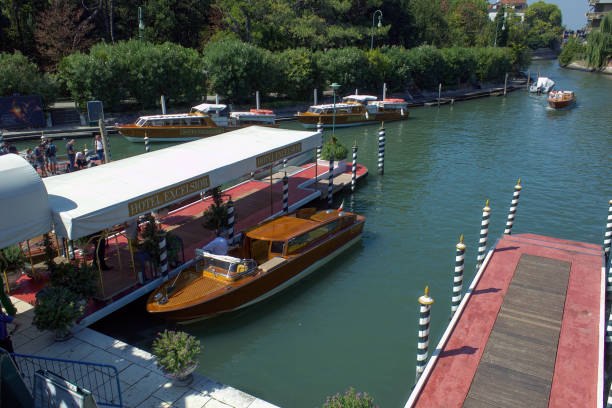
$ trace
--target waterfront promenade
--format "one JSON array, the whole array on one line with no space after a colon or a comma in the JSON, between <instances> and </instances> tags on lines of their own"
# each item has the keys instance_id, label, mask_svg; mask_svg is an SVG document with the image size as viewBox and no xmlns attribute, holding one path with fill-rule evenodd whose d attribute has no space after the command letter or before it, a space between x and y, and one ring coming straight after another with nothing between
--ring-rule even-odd
<instances>
[{"instance_id":1,"label":"waterfront promenade","mask_svg":"<svg viewBox=\"0 0 612 408\"><path fill-rule=\"evenodd\" d=\"M499 240L488 262L475 279L478 283L470 290L427 366L405 407L567 407L571 406L590 407L601 406L603 395L603 344L605 277L602 271L602 254L599 246L528 234L505 236Z\"/></svg>"},{"instance_id":2,"label":"waterfront promenade","mask_svg":"<svg viewBox=\"0 0 612 408\"><path fill-rule=\"evenodd\" d=\"M61 342L54 341L52 332L38 330L32 324L33 306L12 296L11 300L18 310L16 320L21 326L13 338L15 353L112 365L118 369L123 405L127 408L171 407L190 408L274 408L274 405L226 385L221 384L205 376L195 373L193 382L187 386L175 386L160 370L156 365L154 356L147 352L88 328L76 332L69 340Z\"/></svg>"}]
</instances>

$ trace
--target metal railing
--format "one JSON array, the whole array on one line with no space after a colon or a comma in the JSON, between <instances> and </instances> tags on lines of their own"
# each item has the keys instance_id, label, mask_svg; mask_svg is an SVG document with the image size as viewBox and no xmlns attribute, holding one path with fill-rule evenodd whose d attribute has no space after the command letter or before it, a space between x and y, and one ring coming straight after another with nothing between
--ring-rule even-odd
<instances>
[{"instance_id":1,"label":"metal railing","mask_svg":"<svg viewBox=\"0 0 612 408\"><path fill-rule=\"evenodd\" d=\"M91 392L97 404L101 406L119 407L123 407L118 372L116 367L110 365L45 357L17 354L11 354L15 362L17 367L23 376L26 385L33 394L34 388L34 374L39 370L47 370L63 377L67 380Z\"/></svg>"}]
</instances>

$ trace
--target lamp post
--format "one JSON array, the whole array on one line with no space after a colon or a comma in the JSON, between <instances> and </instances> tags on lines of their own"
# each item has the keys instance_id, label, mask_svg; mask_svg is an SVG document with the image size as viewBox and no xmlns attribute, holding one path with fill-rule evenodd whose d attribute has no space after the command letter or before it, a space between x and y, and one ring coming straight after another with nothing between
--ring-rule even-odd
<instances>
[{"instance_id":1,"label":"lamp post","mask_svg":"<svg viewBox=\"0 0 612 408\"><path fill-rule=\"evenodd\" d=\"M375 17L377 13L380 13L377 26L378 27L380 28L382 25L382 18L383 14L381 10L377 10L373 13L373 17L371 31L371 51L373 48L373 39L374 29Z\"/></svg>"},{"instance_id":2,"label":"lamp post","mask_svg":"<svg viewBox=\"0 0 612 408\"><path fill-rule=\"evenodd\" d=\"M333 113L332 132L332 137L335 137L335 126L336 106L336 91L341 85L335 82L330 85L333 91Z\"/></svg>"},{"instance_id":3,"label":"lamp post","mask_svg":"<svg viewBox=\"0 0 612 408\"><path fill-rule=\"evenodd\" d=\"M494 47L496 47L498 31L499 27L499 19L496 25L496 29L494 43ZM506 30L505 29L505 19L504 17L504 21L502 25L502 31Z\"/></svg>"},{"instance_id":4,"label":"lamp post","mask_svg":"<svg viewBox=\"0 0 612 408\"><path fill-rule=\"evenodd\" d=\"M142 33L144 28L144 24L142 18L142 11L141 7L138 7L138 14L139 26L138 24L139 32L139 38L141 42L143 37Z\"/></svg>"}]
</instances>

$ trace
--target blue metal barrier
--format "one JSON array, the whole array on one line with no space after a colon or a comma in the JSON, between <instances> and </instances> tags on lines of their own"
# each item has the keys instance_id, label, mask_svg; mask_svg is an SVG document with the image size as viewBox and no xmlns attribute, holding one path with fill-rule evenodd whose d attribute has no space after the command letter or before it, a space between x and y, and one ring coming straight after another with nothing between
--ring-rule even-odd
<instances>
[{"instance_id":1,"label":"blue metal barrier","mask_svg":"<svg viewBox=\"0 0 612 408\"><path fill-rule=\"evenodd\" d=\"M24 377L24 381L31 392L33 392L34 380L34 375L38 370L45 369L63 377L67 380L91 392L97 404L101 406L123 407L118 372L115 366L110 365L45 357L17 354L11 354L19 370Z\"/></svg>"}]
</instances>

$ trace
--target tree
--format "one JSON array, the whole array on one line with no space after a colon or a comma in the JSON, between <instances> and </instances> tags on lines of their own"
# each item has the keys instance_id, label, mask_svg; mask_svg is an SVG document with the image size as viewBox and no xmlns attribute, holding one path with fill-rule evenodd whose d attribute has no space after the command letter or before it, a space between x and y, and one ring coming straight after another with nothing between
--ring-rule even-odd
<instances>
[{"instance_id":1,"label":"tree","mask_svg":"<svg viewBox=\"0 0 612 408\"><path fill-rule=\"evenodd\" d=\"M508 31L509 27L506 27L506 13L505 8L502 4L497 12L496 16L493 22L495 29L494 45L501 47L506 46L508 38Z\"/></svg>"},{"instance_id":2,"label":"tree","mask_svg":"<svg viewBox=\"0 0 612 408\"><path fill-rule=\"evenodd\" d=\"M524 28L527 33L527 45L533 49L544 47L557 48L563 29L561 24L562 20L562 15L559 7L553 4L549 4L542 1L538 1L530 5L525 12Z\"/></svg>"},{"instance_id":3,"label":"tree","mask_svg":"<svg viewBox=\"0 0 612 408\"><path fill-rule=\"evenodd\" d=\"M85 51L94 43L93 39L86 37L93 28L93 22L83 19L84 9L77 9L65 0L52 0L50 10L46 12L39 14L37 27L34 33L37 43L37 49L43 58L43 65L51 71L57 71L57 65L62 58L76 51Z\"/></svg>"},{"instance_id":4,"label":"tree","mask_svg":"<svg viewBox=\"0 0 612 408\"><path fill-rule=\"evenodd\" d=\"M409 10L414 19L414 34L417 44L426 44L438 46L443 46L446 42L446 35L449 28L442 12L441 0L410 0L409 6Z\"/></svg>"},{"instance_id":5,"label":"tree","mask_svg":"<svg viewBox=\"0 0 612 408\"><path fill-rule=\"evenodd\" d=\"M593 30L587 37L587 42L585 50L586 60L588 65L593 68L600 69L605 66L612 55L612 12L608 12L606 16L602 19L599 30Z\"/></svg>"},{"instance_id":6,"label":"tree","mask_svg":"<svg viewBox=\"0 0 612 408\"><path fill-rule=\"evenodd\" d=\"M454 7L448 16L448 21L450 37L452 44L464 47L469 46L475 46L479 43L486 45L483 34L490 23L486 10L486 6L484 2L480 0L461 0L454 3Z\"/></svg>"},{"instance_id":7,"label":"tree","mask_svg":"<svg viewBox=\"0 0 612 408\"><path fill-rule=\"evenodd\" d=\"M41 95L43 105L47 106L51 103L54 102L58 95L58 85L52 77L48 75L44 75L39 71L38 66L18 51L12 54L4 53L0 53L0 96L10 96L16 93L25 95L34 94Z\"/></svg>"},{"instance_id":8,"label":"tree","mask_svg":"<svg viewBox=\"0 0 612 408\"><path fill-rule=\"evenodd\" d=\"M144 35L147 40L155 43L172 42L177 43L184 47L199 48L206 33L208 24L207 10L210 6L210 1L194 0L147 0L143 2L143 18L145 25Z\"/></svg>"}]
</instances>

